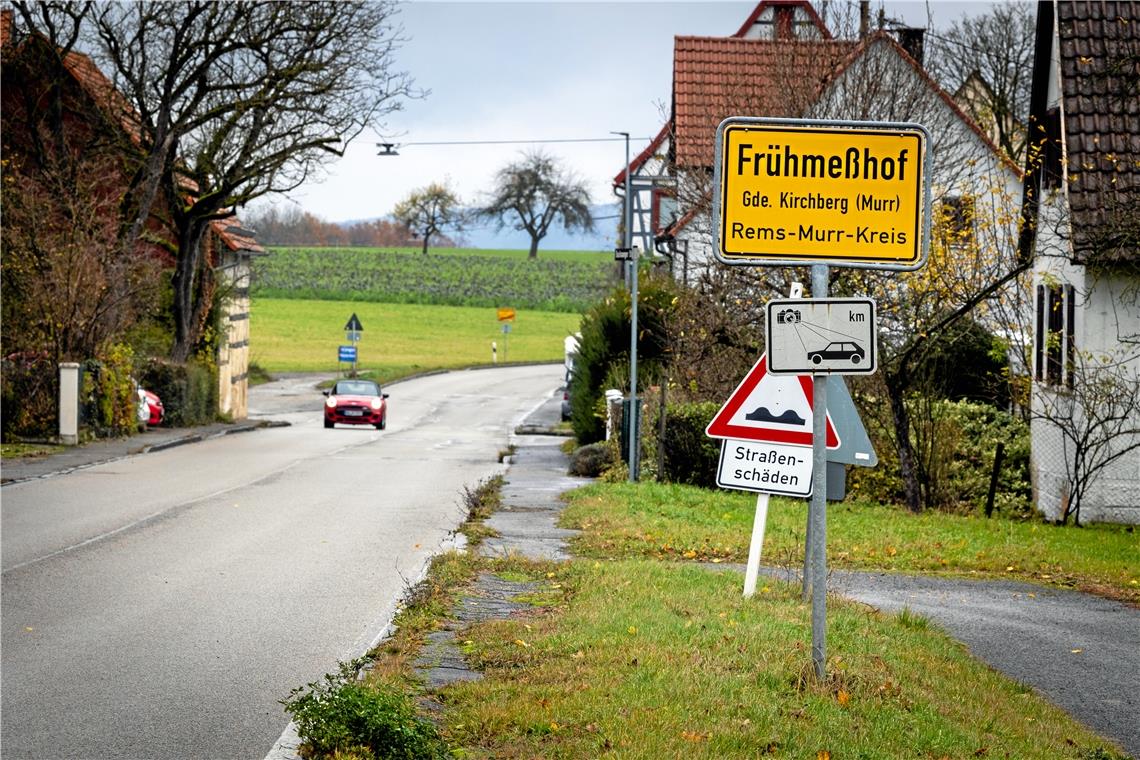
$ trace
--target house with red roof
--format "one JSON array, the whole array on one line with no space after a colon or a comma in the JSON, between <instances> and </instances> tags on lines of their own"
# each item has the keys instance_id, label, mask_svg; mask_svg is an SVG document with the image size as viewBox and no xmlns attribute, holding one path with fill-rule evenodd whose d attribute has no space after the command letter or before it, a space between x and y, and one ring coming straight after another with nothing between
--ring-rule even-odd
<instances>
[{"instance_id":1,"label":"house with red roof","mask_svg":"<svg viewBox=\"0 0 1140 760\"><path fill-rule=\"evenodd\" d=\"M39 37L17 38L11 9L0 14L0 46L4 59L2 99L4 158L34 168L35 143L43 139L45 111L53 101L52 88L59 88L62 112L60 138L72 153L86 158L88 171L98 171L100 185L109 196L120 194L131 180L115 148L124 141L138 141L139 127L129 103L88 56L73 50L62 55L35 55L34 46L47 44ZM251 231L244 229L235 216L211 222L211 231L204 243L224 301L221 305L225 334L220 338L217 357L219 411L237 420L247 417L249 349L249 286L251 257L266 255ZM168 222L155 215L149 223L146 237L152 242L140 242L139 250L168 266L174 266L169 249L176 238ZM62 70L48 70L54 61L62 65ZM29 65L20 65L21 55Z\"/></svg>"},{"instance_id":2,"label":"house with red roof","mask_svg":"<svg viewBox=\"0 0 1140 760\"><path fill-rule=\"evenodd\" d=\"M762 0L735 35L727 37L675 37L671 119L647 150L630 163L634 189L634 238L643 240L642 250L653 250L668 257L685 272L713 261L710 230L711 176L716 126L728 116L748 116L921 123L931 131L936 205L961 225L990 236L1008 252L1016 245L1016 209L1020 191L1020 169L1008 161L988 136L928 74L921 65L923 42L921 30L872 31L857 39L836 39L808 0ZM620 192L624 170L614 178L615 191ZM983 211L992 217L985 224L979 223Z\"/></svg>"},{"instance_id":3,"label":"house with red roof","mask_svg":"<svg viewBox=\"0 0 1140 760\"><path fill-rule=\"evenodd\" d=\"M1046 0L1038 4L1023 211L1022 251L1033 259L1034 328L1032 373L1031 470L1036 506L1049 519L1140 523L1140 93L1136 54L1140 47L1140 4L1126 1Z\"/></svg>"}]
</instances>

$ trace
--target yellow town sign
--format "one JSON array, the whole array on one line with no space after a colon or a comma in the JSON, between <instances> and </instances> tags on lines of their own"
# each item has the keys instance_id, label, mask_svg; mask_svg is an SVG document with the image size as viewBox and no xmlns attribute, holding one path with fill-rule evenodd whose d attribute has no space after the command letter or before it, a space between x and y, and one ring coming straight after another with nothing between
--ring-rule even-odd
<instances>
[{"instance_id":1,"label":"yellow town sign","mask_svg":"<svg viewBox=\"0 0 1140 760\"><path fill-rule=\"evenodd\" d=\"M785 121L732 117L718 126L714 172L714 252L723 263L764 265L822 263L871 268L914 269L924 264L929 236L929 162L926 130L918 125Z\"/></svg>"}]
</instances>

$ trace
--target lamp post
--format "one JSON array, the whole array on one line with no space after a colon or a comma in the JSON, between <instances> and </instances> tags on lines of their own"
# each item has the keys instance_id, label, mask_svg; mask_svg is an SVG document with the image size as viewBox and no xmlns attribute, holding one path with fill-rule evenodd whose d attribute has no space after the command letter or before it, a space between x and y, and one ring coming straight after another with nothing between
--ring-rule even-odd
<instances>
[{"instance_id":1,"label":"lamp post","mask_svg":"<svg viewBox=\"0 0 1140 760\"><path fill-rule=\"evenodd\" d=\"M632 211L629 138L629 132L610 132L624 137L625 141L626 166L624 183L623 216L624 223L623 246L629 253L631 296L630 382L629 428L629 449L628 458L630 482L636 482L638 478L639 426L639 409L637 391L638 284L638 251L632 248Z\"/></svg>"}]
</instances>

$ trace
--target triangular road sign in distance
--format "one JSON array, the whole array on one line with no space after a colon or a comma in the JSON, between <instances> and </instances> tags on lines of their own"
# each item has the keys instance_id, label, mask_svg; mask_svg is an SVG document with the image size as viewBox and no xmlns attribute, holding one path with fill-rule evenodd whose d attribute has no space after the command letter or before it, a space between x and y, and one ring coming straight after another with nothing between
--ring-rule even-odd
<instances>
[{"instance_id":1,"label":"triangular road sign in distance","mask_svg":"<svg viewBox=\"0 0 1140 760\"><path fill-rule=\"evenodd\" d=\"M813 380L810 375L772 375L767 372L767 357L764 353L715 416L705 430L708 437L771 442L812 446L812 428ZM840 442L829 413L826 422L826 445L828 449L838 449Z\"/></svg>"},{"instance_id":2,"label":"triangular road sign in distance","mask_svg":"<svg viewBox=\"0 0 1140 760\"><path fill-rule=\"evenodd\" d=\"M347 332L362 332L363 328L355 312L353 313L343 329Z\"/></svg>"}]
</instances>

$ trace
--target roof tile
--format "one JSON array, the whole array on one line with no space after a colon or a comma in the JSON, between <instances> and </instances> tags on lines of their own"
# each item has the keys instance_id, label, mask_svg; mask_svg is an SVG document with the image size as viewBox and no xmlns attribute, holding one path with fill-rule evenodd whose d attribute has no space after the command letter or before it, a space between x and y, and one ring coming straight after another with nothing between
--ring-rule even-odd
<instances>
[{"instance_id":1,"label":"roof tile","mask_svg":"<svg viewBox=\"0 0 1140 760\"><path fill-rule=\"evenodd\" d=\"M1136 206L1140 198L1140 75L1134 51L1140 43L1140 3L1105 0L1063 0L1057 4L1061 72L1070 181L1069 190L1074 253L1080 261L1121 261L1140 262L1140 251L1136 246L1137 217ZM1121 232L1130 225L1131 233Z\"/></svg>"}]
</instances>

